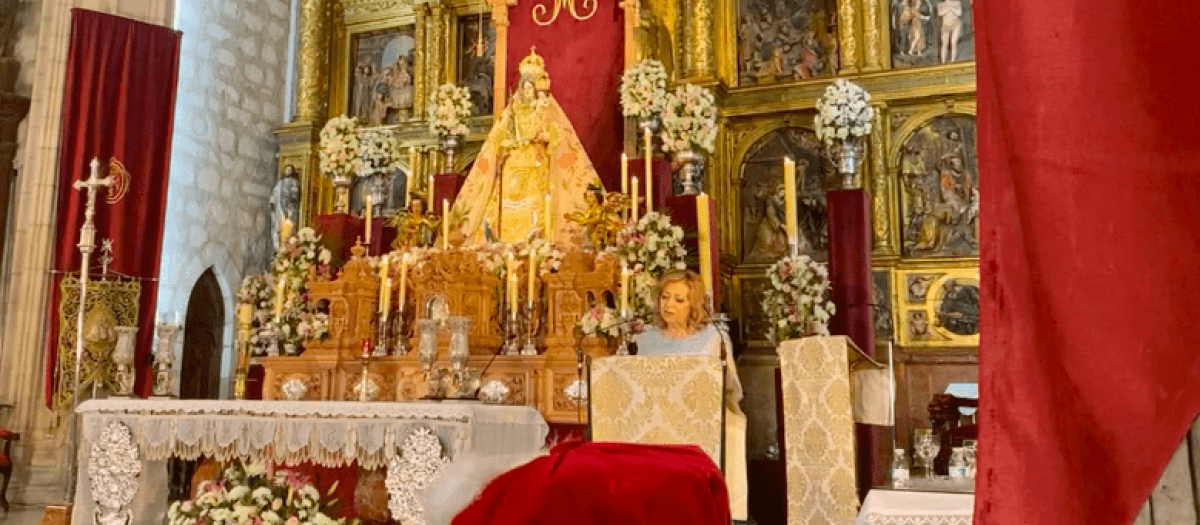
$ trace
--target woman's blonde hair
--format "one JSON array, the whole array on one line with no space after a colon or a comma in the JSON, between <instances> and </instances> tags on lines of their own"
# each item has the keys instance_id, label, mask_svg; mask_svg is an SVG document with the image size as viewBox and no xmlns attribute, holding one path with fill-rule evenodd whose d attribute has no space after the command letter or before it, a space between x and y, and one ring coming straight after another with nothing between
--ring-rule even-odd
<instances>
[{"instance_id":1,"label":"woman's blonde hair","mask_svg":"<svg viewBox=\"0 0 1200 525\"><path fill-rule=\"evenodd\" d=\"M707 293L700 277L696 272L689 270L674 270L666 273L658 281L653 298L654 325L661 329L666 329L666 324L659 310L660 301L663 290L669 285L675 283L684 283L687 287L690 310L687 319L687 327L690 332L695 332L710 321L712 316L708 309Z\"/></svg>"}]
</instances>

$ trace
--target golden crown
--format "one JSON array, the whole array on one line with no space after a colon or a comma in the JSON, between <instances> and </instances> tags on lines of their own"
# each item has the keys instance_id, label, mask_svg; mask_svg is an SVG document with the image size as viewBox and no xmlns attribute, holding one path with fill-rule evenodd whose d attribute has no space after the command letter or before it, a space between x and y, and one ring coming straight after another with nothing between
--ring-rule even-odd
<instances>
[{"instance_id":1,"label":"golden crown","mask_svg":"<svg viewBox=\"0 0 1200 525\"><path fill-rule=\"evenodd\" d=\"M535 48L531 46L531 51L526 57L522 59L519 65L519 74L523 77L537 78L546 75L543 58L535 52Z\"/></svg>"}]
</instances>

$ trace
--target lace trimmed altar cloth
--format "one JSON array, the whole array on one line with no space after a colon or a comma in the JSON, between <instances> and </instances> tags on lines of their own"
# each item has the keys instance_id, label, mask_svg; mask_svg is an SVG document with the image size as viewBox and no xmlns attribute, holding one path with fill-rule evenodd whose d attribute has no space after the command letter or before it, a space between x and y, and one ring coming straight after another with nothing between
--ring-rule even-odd
<instances>
[{"instance_id":1,"label":"lace trimmed altar cloth","mask_svg":"<svg viewBox=\"0 0 1200 525\"><path fill-rule=\"evenodd\" d=\"M400 448L407 438L416 434L431 434L440 442L444 454L451 461L464 461L470 458L535 452L541 449L549 429L541 415L532 407L488 405L468 402L359 403L355 402L176 400L107 400L89 400L76 409L81 419L81 442L75 513L76 523L91 523L93 512L106 506L132 510L133 523L163 523L167 504L166 459L173 457L192 459L206 455L224 462L238 457L248 461L295 464L306 461L330 468L355 463L368 470L404 463ZM89 467L106 476L104 486L92 487ZM100 454L91 466L93 454ZM126 465L123 470L110 465Z\"/></svg>"}]
</instances>

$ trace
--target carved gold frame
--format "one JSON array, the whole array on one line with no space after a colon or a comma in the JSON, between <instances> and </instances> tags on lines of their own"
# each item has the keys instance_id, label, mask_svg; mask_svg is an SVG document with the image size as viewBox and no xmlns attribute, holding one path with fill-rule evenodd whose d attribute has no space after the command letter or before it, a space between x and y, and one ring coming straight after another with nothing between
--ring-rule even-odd
<instances>
[{"instance_id":1,"label":"carved gold frame","mask_svg":"<svg viewBox=\"0 0 1200 525\"><path fill-rule=\"evenodd\" d=\"M955 334L936 326L936 310L939 305L935 299L949 279L969 279L979 283L978 259L972 258L956 258L954 259L924 260L914 262L901 261L898 266L891 270L893 323L896 342L899 346L914 348L952 348L977 347L979 343L979 333L967 336ZM908 276L919 274L934 274L938 276L930 283L925 302L913 302L908 300L907 289ZM927 340L917 340L910 335L911 321L909 312L921 312L925 314L934 338Z\"/></svg>"}]
</instances>

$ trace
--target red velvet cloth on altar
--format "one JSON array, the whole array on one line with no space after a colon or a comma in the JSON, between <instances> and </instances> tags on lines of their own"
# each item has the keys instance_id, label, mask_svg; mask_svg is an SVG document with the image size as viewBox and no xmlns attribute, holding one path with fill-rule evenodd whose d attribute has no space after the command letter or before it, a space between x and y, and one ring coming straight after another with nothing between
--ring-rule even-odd
<instances>
[{"instance_id":1,"label":"red velvet cloth on altar","mask_svg":"<svg viewBox=\"0 0 1200 525\"><path fill-rule=\"evenodd\" d=\"M67 53L57 185L56 238L53 247L45 345L45 392L47 404L52 402L59 330L60 281L65 272L79 273L82 260L78 246L88 192L72 188L73 183L89 177L91 160L98 159L101 164L100 178L123 170L129 174L120 188L99 189L96 194L95 235L96 250L90 262L97 266L100 245L106 238L114 241L110 270L141 279L135 352L137 367L135 394L147 396L151 388L149 358L154 332L159 267L164 221L181 33L170 29L98 12L75 8L72 12L70 40Z\"/></svg>"},{"instance_id":2,"label":"red velvet cloth on altar","mask_svg":"<svg viewBox=\"0 0 1200 525\"><path fill-rule=\"evenodd\" d=\"M452 525L585 525L637 524L728 525L730 521L728 497L722 474L712 460L697 447L583 442L572 442L557 446L548 454L503 474L491 482L476 499L453 520Z\"/></svg>"},{"instance_id":3,"label":"red velvet cloth on altar","mask_svg":"<svg viewBox=\"0 0 1200 525\"><path fill-rule=\"evenodd\" d=\"M506 65L506 84L510 93L517 82L519 62L530 53L531 46L536 46L536 52L543 57L551 82L550 90L572 124L603 184L609 189L620 188L620 158L624 123L620 110L618 88L624 68L624 17L618 2L598 2L594 16L584 20L576 20L568 10L557 10L553 0L530 0L518 2L510 8ZM558 13L558 17L546 26L539 25L534 21L532 10L539 5L539 20L545 21L551 13ZM575 9L582 17L587 11L581 2Z\"/></svg>"},{"instance_id":4,"label":"red velvet cloth on altar","mask_svg":"<svg viewBox=\"0 0 1200 525\"><path fill-rule=\"evenodd\" d=\"M1115 0L1067 0L1052 2L976 2L979 158L981 190L981 260L980 426L975 524L1128 524L1134 519L1200 409L1200 299L1200 177L1200 158L1196 142L1200 113L1194 94L1194 63L1199 2L1178 2L1147 5Z\"/></svg>"}]
</instances>

